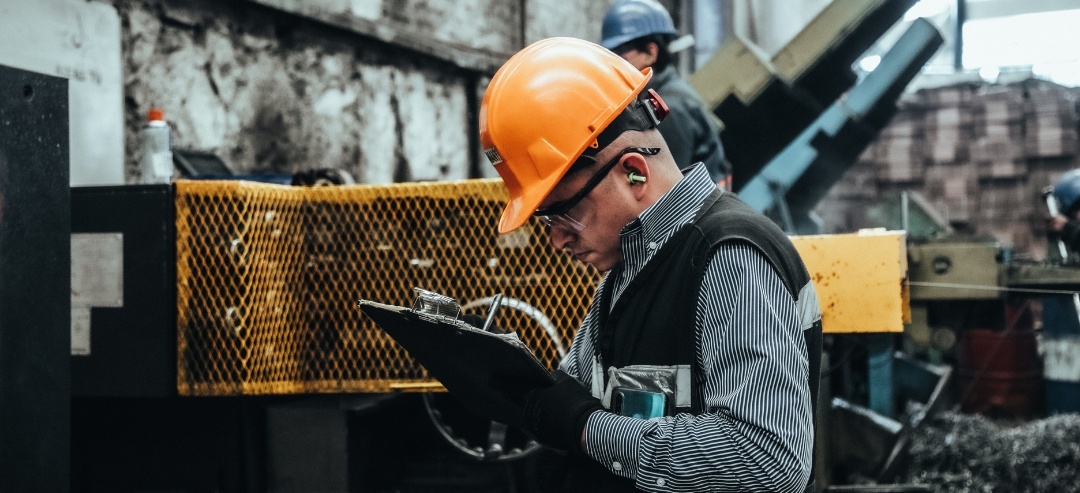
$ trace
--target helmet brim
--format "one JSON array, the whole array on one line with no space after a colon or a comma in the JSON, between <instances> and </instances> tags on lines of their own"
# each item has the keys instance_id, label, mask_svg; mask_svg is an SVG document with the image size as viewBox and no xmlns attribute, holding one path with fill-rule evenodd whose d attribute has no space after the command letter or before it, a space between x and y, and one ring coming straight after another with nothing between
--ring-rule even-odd
<instances>
[{"instance_id":1,"label":"helmet brim","mask_svg":"<svg viewBox=\"0 0 1080 493\"><path fill-rule=\"evenodd\" d=\"M498 229L499 234L507 234L526 224L549 193L558 183L565 174L561 174L540 182L541 188L547 191L543 194L523 194L509 200L504 208L499 220Z\"/></svg>"},{"instance_id":2,"label":"helmet brim","mask_svg":"<svg viewBox=\"0 0 1080 493\"><path fill-rule=\"evenodd\" d=\"M606 39L602 40L599 44L605 48L612 51L619 46L640 36L633 34L628 35L621 35Z\"/></svg>"}]
</instances>

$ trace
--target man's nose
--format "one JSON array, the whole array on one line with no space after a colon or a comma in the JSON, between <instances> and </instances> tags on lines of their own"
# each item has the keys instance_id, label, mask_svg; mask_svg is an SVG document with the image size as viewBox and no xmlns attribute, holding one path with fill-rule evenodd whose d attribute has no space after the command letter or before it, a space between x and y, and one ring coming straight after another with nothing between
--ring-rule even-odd
<instances>
[{"instance_id":1,"label":"man's nose","mask_svg":"<svg viewBox=\"0 0 1080 493\"><path fill-rule=\"evenodd\" d=\"M551 224L548 229L549 237L552 244L557 250L564 250L574 238L574 234L565 228L555 224Z\"/></svg>"}]
</instances>

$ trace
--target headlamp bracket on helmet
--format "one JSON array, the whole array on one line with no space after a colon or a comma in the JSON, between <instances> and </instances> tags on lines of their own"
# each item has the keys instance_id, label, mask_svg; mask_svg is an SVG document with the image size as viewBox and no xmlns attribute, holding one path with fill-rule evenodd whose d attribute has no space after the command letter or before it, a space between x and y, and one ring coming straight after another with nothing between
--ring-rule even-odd
<instances>
[{"instance_id":1,"label":"headlamp bracket on helmet","mask_svg":"<svg viewBox=\"0 0 1080 493\"><path fill-rule=\"evenodd\" d=\"M595 163L595 156L626 131L644 131L655 127L667 117L671 110L655 90L649 88L642 96L631 102L597 137L593 144L586 148L575 164L575 168L590 166Z\"/></svg>"},{"instance_id":2,"label":"headlamp bracket on helmet","mask_svg":"<svg viewBox=\"0 0 1080 493\"><path fill-rule=\"evenodd\" d=\"M643 104L645 110L652 119L654 126L658 125L662 121L669 115L670 111L668 106L654 89L647 89L648 94L647 97L640 100Z\"/></svg>"}]
</instances>

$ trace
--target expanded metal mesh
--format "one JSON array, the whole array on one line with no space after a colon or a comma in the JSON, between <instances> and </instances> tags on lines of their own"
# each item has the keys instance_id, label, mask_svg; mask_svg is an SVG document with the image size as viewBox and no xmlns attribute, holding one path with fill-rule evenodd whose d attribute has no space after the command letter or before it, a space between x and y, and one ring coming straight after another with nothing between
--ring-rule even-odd
<instances>
[{"instance_id":1,"label":"expanded metal mesh","mask_svg":"<svg viewBox=\"0 0 1080 493\"><path fill-rule=\"evenodd\" d=\"M176 187L178 322L178 390L181 395L234 395L360 392L438 388L425 371L356 307L359 299L411 307L417 286L458 299L466 313L486 315L484 299L500 293L506 298L496 324L518 332L544 362L554 367L586 312L599 274L552 249L540 224L535 222L507 236L496 235L496 220L506 200L506 190L498 180L472 180L455 182L344 186L307 188L234 181L178 181Z\"/></svg>"}]
</instances>

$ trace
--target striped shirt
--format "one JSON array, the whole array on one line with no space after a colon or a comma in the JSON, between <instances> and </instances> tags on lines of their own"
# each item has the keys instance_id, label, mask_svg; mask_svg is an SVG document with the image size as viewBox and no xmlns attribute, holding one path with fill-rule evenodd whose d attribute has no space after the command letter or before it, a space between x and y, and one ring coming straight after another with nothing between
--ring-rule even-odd
<instances>
[{"instance_id":1,"label":"striped shirt","mask_svg":"<svg viewBox=\"0 0 1080 493\"><path fill-rule=\"evenodd\" d=\"M809 479L813 450L813 421L809 388L807 351L795 301L761 252L739 241L720 244L707 266L695 315L696 370L704 373L698 390L705 411L700 415L684 414L648 420L621 416L607 412L595 412L587 421L585 452L616 475L634 480L638 489L661 492L750 491L802 491ZM623 229L620 240L623 257L621 268L612 269L602 280L589 311L561 368L592 388L592 367L598 333L598 301L603 290L613 290L611 306L644 265L679 229L692 223L701 204L715 187L703 165L695 165L675 187Z\"/></svg>"}]
</instances>

